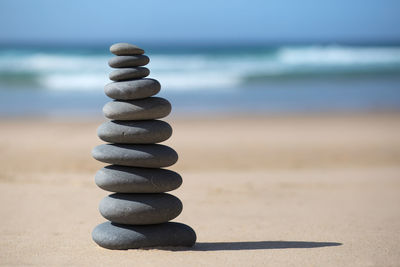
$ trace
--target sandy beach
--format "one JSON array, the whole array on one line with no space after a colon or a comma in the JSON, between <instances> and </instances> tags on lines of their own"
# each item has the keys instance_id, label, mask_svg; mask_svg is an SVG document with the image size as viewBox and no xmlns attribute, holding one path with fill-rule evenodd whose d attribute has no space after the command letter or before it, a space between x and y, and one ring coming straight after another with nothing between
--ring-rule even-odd
<instances>
[{"instance_id":1,"label":"sandy beach","mask_svg":"<svg viewBox=\"0 0 400 267\"><path fill-rule=\"evenodd\" d=\"M179 153L179 162L170 168L180 173L184 180L183 186L172 193L178 196L184 204L184 211L175 221L184 222L196 230L198 239L195 247L187 249L160 249L113 251L98 247L91 239L91 231L98 224L104 221L97 209L99 201L108 194L94 185L94 173L104 165L91 158L91 149L102 142L96 137L96 128L104 120L83 118L54 119L36 118L15 119L1 118L0 124L0 212L2 219L0 225L0 265L69 266L336 266L400 266L400 137L400 113L364 113L356 114L343 113L339 114L258 116L228 115L215 118L207 117L169 117L165 120L173 126L174 134L166 143Z\"/></svg>"}]
</instances>

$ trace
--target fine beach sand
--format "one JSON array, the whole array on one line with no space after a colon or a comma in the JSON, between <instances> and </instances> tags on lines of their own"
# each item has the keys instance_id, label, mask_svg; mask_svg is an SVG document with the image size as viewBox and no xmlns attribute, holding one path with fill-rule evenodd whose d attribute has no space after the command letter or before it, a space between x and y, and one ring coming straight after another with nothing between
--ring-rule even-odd
<instances>
[{"instance_id":1,"label":"fine beach sand","mask_svg":"<svg viewBox=\"0 0 400 267\"><path fill-rule=\"evenodd\" d=\"M400 113L372 113L368 114L346 114L247 116L196 117L191 120L181 117L170 117L166 119L174 127L174 135L165 143L171 146L181 155L178 163L170 168L182 174L184 185L173 193L183 200L184 210L176 221L187 223L197 231L198 243L191 249L113 251L100 248L91 239L91 230L104 220L97 210L98 203L107 193L94 185L94 173L104 165L91 158L90 151L95 145L103 143L96 137L96 129L103 119L79 119L76 123L71 119L0 119L0 265L77 266L390 266L400 266Z\"/></svg>"}]
</instances>

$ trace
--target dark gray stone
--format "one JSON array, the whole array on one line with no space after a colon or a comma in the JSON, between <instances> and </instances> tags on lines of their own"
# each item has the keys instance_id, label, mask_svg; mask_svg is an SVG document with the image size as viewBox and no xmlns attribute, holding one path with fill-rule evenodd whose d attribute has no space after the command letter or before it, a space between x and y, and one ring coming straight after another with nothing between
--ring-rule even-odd
<instances>
[{"instance_id":1,"label":"dark gray stone","mask_svg":"<svg viewBox=\"0 0 400 267\"><path fill-rule=\"evenodd\" d=\"M148 97L150 98L143 99L126 101L116 100L106 103L103 108L103 112L106 117L113 120L144 120L159 119L167 116L171 111L171 104L165 99L157 97Z\"/></svg>"},{"instance_id":2,"label":"dark gray stone","mask_svg":"<svg viewBox=\"0 0 400 267\"><path fill-rule=\"evenodd\" d=\"M157 120L145 120L143 121L108 121L99 126L97 133L100 139L106 142L114 143L129 144L149 144L162 142L168 139L172 134L172 130L171 126L167 123L163 121Z\"/></svg>"},{"instance_id":3,"label":"dark gray stone","mask_svg":"<svg viewBox=\"0 0 400 267\"><path fill-rule=\"evenodd\" d=\"M92 150L92 156L97 160L107 163L119 165L136 167L155 168L167 167L175 164L178 159L177 153L171 148L167 146L158 144L140 145L107 144L103 144L96 147Z\"/></svg>"},{"instance_id":4,"label":"dark gray stone","mask_svg":"<svg viewBox=\"0 0 400 267\"><path fill-rule=\"evenodd\" d=\"M175 190L182 184L182 177L177 173L167 169L151 168L139 168L114 165L109 165L99 170L95 176L95 183L102 189L113 192L126 193L160 193Z\"/></svg>"},{"instance_id":5,"label":"dark gray stone","mask_svg":"<svg viewBox=\"0 0 400 267\"><path fill-rule=\"evenodd\" d=\"M113 44L110 48L110 52L114 54L119 56L126 55L139 55L144 54L145 51L135 45L134 45L127 43L115 43L117 44Z\"/></svg>"},{"instance_id":6,"label":"dark gray stone","mask_svg":"<svg viewBox=\"0 0 400 267\"><path fill-rule=\"evenodd\" d=\"M147 98L156 94L160 91L161 85L157 80L148 78L133 80L128 81L114 82L107 84L104 88L105 94L111 98L119 100L131 100Z\"/></svg>"},{"instance_id":7,"label":"dark gray stone","mask_svg":"<svg viewBox=\"0 0 400 267\"><path fill-rule=\"evenodd\" d=\"M143 66L148 64L150 60L147 56L143 55L133 55L131 56L116 56L112 58L108 61L109 66L113 68L127 68L134 67Z\"/></svg>"},{"instance_id":8,"label":"dark gray stone","mask_svg":"<svg viewBox=\"0 0 400 267\"><path fill-rule=\"evenodd\" d=\"M184 224L172 222L154 225L145 225L139 226L125 225L108 222L106 222L99 225L93 230L92 235L93 240L100 246L109 249L117 249L121 250L154 247L190 247L194 245L196 241L196 234L192 228Z\"/></svg>"},{"instance_id":9,"label":"dark gray stone","mask_svg":"<svg viewBox=\"0 0 400 267\"><path fill-rule=\"evenodd\" d=\"M175 196L165 193L132 194L122 193L114 193L102 199L99 205L99 210L102 216L108 220L116 223L136 225L158 224L167 222L177 217L181 212L183 207L181 201Z\"/></svg>"},{"instance_id":10,"label":"dark gray stone","mask_svg":"<svg viewBox=\"0 0 400 267\"><path fill-rule=\"evenodd\" d=\"M118 69L111 72L109 76L110 80L116 81L120 81L143 78L147 76L150 74L150 70L148 68L142 67L138 67L134 68L128 68Z\"/></svg>"}]
</instances>

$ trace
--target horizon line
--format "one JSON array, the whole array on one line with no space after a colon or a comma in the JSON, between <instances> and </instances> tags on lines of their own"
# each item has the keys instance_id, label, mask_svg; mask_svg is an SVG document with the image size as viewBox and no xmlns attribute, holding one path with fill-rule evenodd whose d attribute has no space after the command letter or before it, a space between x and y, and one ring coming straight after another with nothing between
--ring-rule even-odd
<instances>
[{"instance_id":1,"label":"horizon line","mask_svg":"<svg viewBox=\"0 0 400 267\"><path fill-rule=\"evenodd\" d=\"M79 41L61 40L29 40L7 40L9 41L0 40L0 47L8 47L12 46L21 47L97 47L109 46L111 44L119 42L125 42L145 45L152 47L167 47L174 46L178 48L181 47L198 47L198 48L211 46L212 47L262 47L290 46L313 45L334 45L367 46L400 46L400 39L380 40L373 39L365 40L321 40L316 39L300 40L241 40L232 40L228 39L224 40L189 40L191 39L183 40L148 40L138 39L134 41L132 39L120 40L123 38L115 38L115 41L107 40L83 40Z\"/></svg>"}]
</instances>

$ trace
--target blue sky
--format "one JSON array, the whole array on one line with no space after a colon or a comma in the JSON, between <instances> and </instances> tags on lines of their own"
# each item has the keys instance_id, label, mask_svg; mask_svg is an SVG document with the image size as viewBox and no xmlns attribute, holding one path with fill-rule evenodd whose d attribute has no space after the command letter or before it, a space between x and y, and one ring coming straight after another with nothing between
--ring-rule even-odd
<instances>
[{"instance_id":1,"label":"blue sky","mask_svg":"<svg viewBox=\"0 0 400 267\"><path fill-rule=\"evenodd\" d=\"M306 42L323 41L332 42L349 41L360 42L367 41L382 42L400 40L400 0L321 0L225 1L218 0L188 1L181 0L177 1L154 0L130 1L72 0L68 1L42 0L0 0L0 43L21 42L69 42L75 43L86 42L91 43L124 40L131 40L169 42L294 42Z\"/></svg>"}]
</instances>

